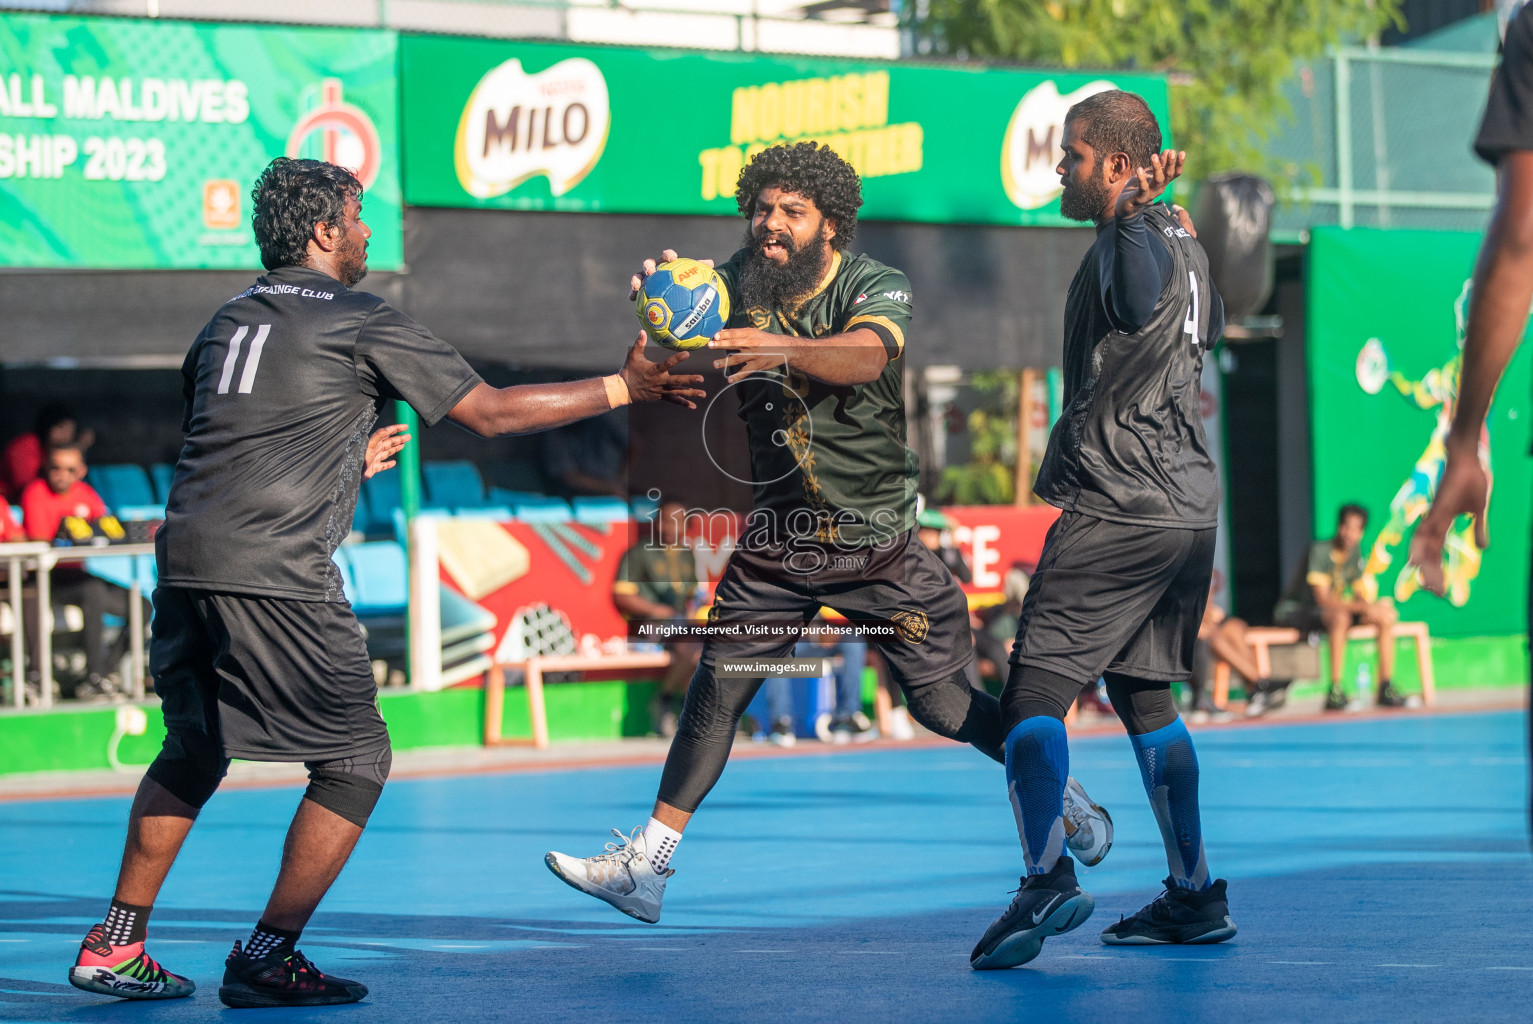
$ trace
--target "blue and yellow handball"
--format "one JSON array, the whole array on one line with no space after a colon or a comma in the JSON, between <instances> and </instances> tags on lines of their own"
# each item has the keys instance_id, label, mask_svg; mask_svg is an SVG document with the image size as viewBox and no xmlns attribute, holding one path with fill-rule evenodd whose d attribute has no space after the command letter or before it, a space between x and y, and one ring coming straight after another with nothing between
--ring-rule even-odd
<instances>
[{"instance_id":1,"label":"blue and yellow handball","mask_svg":"<svg viewBox=\"0 0 1533 1024\"><path fill-rule=\"evenodd\" d=\"M692 259L679 259L660 264L644 282L637 295L637 314L642 327L652 341L671 349L688 350L702 347L727 324L730 313L728 292L720 275L709 266Z\"/></svg>"}]
</instances>

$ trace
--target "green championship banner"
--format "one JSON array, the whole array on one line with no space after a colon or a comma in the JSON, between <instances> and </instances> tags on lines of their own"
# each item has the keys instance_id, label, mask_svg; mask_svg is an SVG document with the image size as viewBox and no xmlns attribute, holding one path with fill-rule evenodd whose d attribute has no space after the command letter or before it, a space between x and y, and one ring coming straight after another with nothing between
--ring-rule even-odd
<instances>
[{"instance_id":1,"label":"green championship banner","mask_svg":"<svg viewBox=\"0 0 1533 1024\"><path fill-rule=\"evenodd\" d=\"M1405 567L1411 538L1435 491L1445 457L1443 442L1456 405L1471 273L1482 236L1469 233L1320 228L1311 237L1307 339L1313 454L1314 537L1332 537L1338 508L1349 501L1363 505L1371 513L1362 555L1381 596L1394 596L1404 620L1426 620L1435 636L1520 634L1526 627L1530 487L1533 483L1528 456L1533 411L1527 346L1514 358L1499 390L1480 444L1495 479L1487 518L1492 546L1483 553L1475 546L1468 518L1461 518L1450 532L1446 549L1448 594L1440 599L1420 589L1415 573Z\"/></svg>"},{"instance_id":2,"label":"green championship banner","mask_svg":"<svg viewBox=\"0 0 1533 1024\"><path fill-rule=\"evenodd\" d=\"M395 269L402 263L397 111L397 34L358 30L294 29L135 20L2 14L0 18L0 265L30 267L259 269L259 254L250 226L250 188L259 171L275 156L319 157L353 169L365 185L364 219L372 230L370 266Z\"/></svg>"},{"instance_id":3,"label":"green championship banner","mask_svg":"<svg viewBox=\"0 0 1533 1024\"><path fill-rule=\"evenodd\" d=\"M1060 225L1057 165L1064 113L1070 105L1097 91L1118 86L1144 95L1169 135L1167 91L1163 76L914 66L743 53L700 53L404 36L401 45L407 200L411 205L664 214L736 214L734 187L743 162L773 143L811 139L827 143L848 159L863 176L864 218L918 222Z\"/></svg>"}]
</instances>

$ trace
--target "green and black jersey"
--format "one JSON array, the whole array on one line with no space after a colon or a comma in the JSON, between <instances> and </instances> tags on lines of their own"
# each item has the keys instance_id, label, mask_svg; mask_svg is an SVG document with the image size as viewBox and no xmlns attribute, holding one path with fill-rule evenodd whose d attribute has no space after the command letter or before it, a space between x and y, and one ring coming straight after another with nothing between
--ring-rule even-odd
<instances>
[{"instance_id":1,"label":"green and black jersey","mask_svg":"<svg viewBox=\"0 0 1533 1024\"><path fill-rule=\"evenodd\" d=\"M777 374L757 374L739 384L740 414L747 424L755 513L769 512L780 534L858 546L897 536L913 528L918 469L917 455L907 447L903 389L903 355L912 302L910 284L903 273L860 254L833 253L831 265L816 291L788 309L742 308L737 285L743 250L718 269L731 293L731 327L750 327L795 338L824 338L858 329L870 329L882 339L891 357L876 380L857 386L836 386L809 378L787 363Z\"/></svg>"},{"instance_id":2,"label":"green and black jersey","mask_svg":"<svg viewBox=\"0 0 1533 1024\"><path fill-rule=\"evenodd\" d=\"M613 589L615 594L636 594L651 602L669 606L679 618L686 614L688 603L699 584L694 555L690 547L683 545L668 547L642 541L626 552L620 563Z\"/></svg>"}]
</instances>

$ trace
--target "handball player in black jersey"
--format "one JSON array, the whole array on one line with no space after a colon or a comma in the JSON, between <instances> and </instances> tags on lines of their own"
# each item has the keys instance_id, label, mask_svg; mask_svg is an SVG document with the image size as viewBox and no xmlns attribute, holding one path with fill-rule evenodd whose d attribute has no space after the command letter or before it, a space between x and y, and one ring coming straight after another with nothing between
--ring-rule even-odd
<instances>
[{"instance_id":1,"label":"handball player in black jersey","mask_svg":"<svg viewBox=\"0 0 1533 1024\"><path fill-rule=\"evenodd\" d=\"M104 921L90 929L68 978L78 988L126 998L159 999L191 995L195 983L163 969L144 950L147 920L160 887L200 809L217 789L232 758L305 763L311 779L286 838L275 888L248 942L233 944L219 998L232 1007L297 1006L352 1002L367 995L363 984L323 974L295 948L300 932L345 864L383 789L392 760L362 631L345 597L332 553L351 528L370 432L385 399L408 401L428 427L446 418L484 437L542 430L600 414L628 402L666 400L693 408L702 377L669 374L681 355L656 364L645 357L642 335L617 375L571 382L497 389L485 384L456 351L376 296L351 289L365 275L368 229L361 219L362 186L350 172L321 161L278 158L255 183L253 226L267 273L220 308L194 342L182 367L186 436L156 544L158 575L150 657L168 736L135 795L115 896ZM246 851L231 851L238 870L253 869Z\"/></svg>"},{"instance_id":2,"label":"handball player in black jersey","mask_svg":"<svg viewBox=\"0 0 1533 1024\"><path fill-rule=\"evenodd\" d=\"M1004 735L997 699L970 686L964 670L974 657L966 597L948 569L915 535L917 457L906 443L903 380L913 297L904 273L849 249L861 204L860 179L851 165L829 147L805 142L771 147L754 156L740 174L735 198L748 226L744 248L718 269L730 293L731 320L709 344L746 420L754 504L717 588L709 621L722 625L810 622L824 605L854 623L893 622L900 636L876 641L916 720L939 735L967 743L999 762ZM794 638L707 642L692 678L648 823L592 858L549 852L545 864L566 883L645 922L657 922L675 851L690 820L723 772L740 719L764 678L721 672L720 658L749 661L791 657ZM1087 865L1099 862L1111 847L1111 820L1072 779L1066 801L1068 843Z\"/></svg>"},{"instance_id":3,"label":"handball player in black jersey","mask_svg":"<svg viewBox=\"0 0 1533 1024\"><path fill-rule=\"evenodd\" d=\"M1103 676L1115 709L1130 735L1171 868L1161 897L1102 932L1107 944L1208 943L1233 936L1222 880L1212 880L1203 847L1198 806L1198 766L1188 732L1177 716L1170 686L1188 677L1212 573L1219 493L1217 472L1201 426L1200 377L1204 354L1223 332L1222 303L1211 285L1206 255L1176 211L1155 201L1181 170L1185 154L1162 150L1159 125L1143 99L1110 89L1087 98L1067 111L1063 139L1061 212L1068 218L1095 222L1097 235L1068 288L1064 339L1065 408L1051 435L1034 491L1062 511L1049 533L1022 610L1002 705L1008 790L1021 841L1025 871L1017 896L970 953L975 970L1012 967L1038 956L1044 938L1077 928L1093 912L1093 899L1079 887L1065 847L1061 807L1069 764L1063 716L1082 685Z\"/></svg>"}]
</instances>

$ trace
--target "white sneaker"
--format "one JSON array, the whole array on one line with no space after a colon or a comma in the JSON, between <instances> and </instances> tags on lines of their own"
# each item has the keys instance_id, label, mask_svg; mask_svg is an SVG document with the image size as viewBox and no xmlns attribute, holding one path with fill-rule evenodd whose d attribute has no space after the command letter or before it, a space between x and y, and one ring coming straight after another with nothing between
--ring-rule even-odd
<instances>
[{"instance_id":1,"label":"white sneaker","mask_svg":"<svg viewBox=\"0 0 1533 1024\"><path fill-rule=\"evenodd\" d=\"M1112 845L1114 832L1111 817L1105 809L1094 803L1078 781L1069 776L1064 793L1063 814L1067 845L1078 861L1087 866L1095 866L1105 858Z\"/></svg>"},{"instance_id":2,"label":"white sneaker","mask_svg":"<svg viewBox=\"0 0 1533 1024\"><path fill-rule=\"evenodd\" d=\"M571 886L608 903L629 916L648 923L658 923L666 882L675 869L656 872L645 854L643 828L637 828L627 837L615 829L611 831L620 843L606 843L606 853L583 859L556 852L546 853L545 863L554 874Z\"/></svg>"},{"instance_id":3,"label":"white sneaker","mask_svg":"<svg viewBox=\"0 0 1533 1024\"><path fill-rule=\"evenodd\" d=\"M889 738L898 741L908 741L915 739L915 731L909 716L908 708L902 705L892 709L889 714Z\"/></svg>"}]
</instances>

